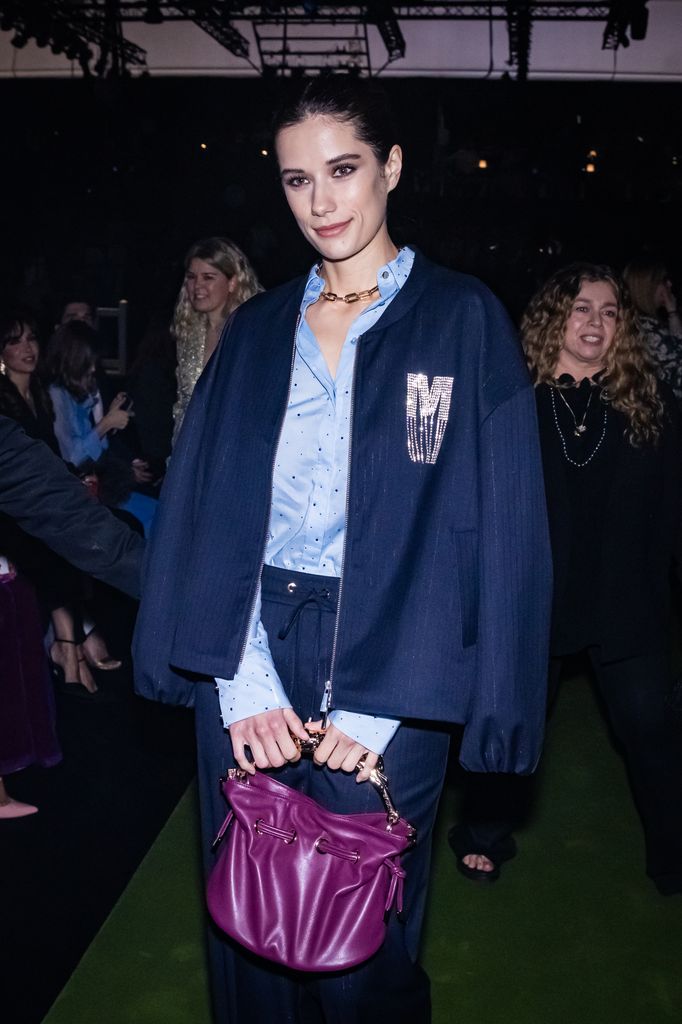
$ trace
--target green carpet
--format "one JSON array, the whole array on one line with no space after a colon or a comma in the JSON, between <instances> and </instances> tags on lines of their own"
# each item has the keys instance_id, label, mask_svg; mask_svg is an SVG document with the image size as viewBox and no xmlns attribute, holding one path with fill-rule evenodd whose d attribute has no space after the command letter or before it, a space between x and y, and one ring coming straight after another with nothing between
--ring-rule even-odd
<instances>
[{"instance_id":1,"label":"green carpet","mask_svg":"<svg viewBox=\"0 0 682 1024\"><path fill-rule=\"evenodd\" d=\"M641 830L631 801L621 760L614 751L588 685L580 678L565 682L549 730L542 777L533 822L518 835L519 856L505 867L499 884L480 889L459 876L444 838L452 819L455 793L446 791L438 826L432 886L423 958L432 980L435 1024L665 1024L682 1021L682 897L661 898L644 875ZM187 792L43 1024L210 1024L202 954L201 889L196 844L196 797L193 787Z\"/></svg>"}]
</instances>

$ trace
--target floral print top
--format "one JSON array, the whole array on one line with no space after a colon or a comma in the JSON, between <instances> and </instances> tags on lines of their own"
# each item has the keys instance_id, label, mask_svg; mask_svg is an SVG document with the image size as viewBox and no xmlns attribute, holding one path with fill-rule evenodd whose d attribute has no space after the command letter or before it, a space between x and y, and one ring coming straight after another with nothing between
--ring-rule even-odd
<instances>
[{"instance_id":1,"label":"floral print top","mask_svg":"<svg viewBox=\"0 0 682 1024\"><path fill-rule=\"evenodd\" d=\"M666 330L658 319L648 316L640 315L640 323L648 345L650 353L656 365L657 371L660 378L667 382L673 390L677 399L682 401L682 336Z\"/></svg>"}]
</instances>

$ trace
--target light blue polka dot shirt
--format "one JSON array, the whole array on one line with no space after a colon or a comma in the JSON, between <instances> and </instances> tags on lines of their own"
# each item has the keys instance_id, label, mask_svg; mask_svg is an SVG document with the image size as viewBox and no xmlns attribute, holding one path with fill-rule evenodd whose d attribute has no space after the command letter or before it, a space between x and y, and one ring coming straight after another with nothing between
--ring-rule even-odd
<instances>
[{"instance_id":1,"label":"light blue polka dot shirt","mask_svg":"<svg viewBox=\"0 0 682 1024\"><path fill-rule=\"evenodd\" d=\"M264 563L293 571L336 577L341 576L344 538L353 370L358 339L377 321L409 276L414 260L414 251L403 247L395 259L378 270L379 297L352 322L344 342L335 379L331 375L315 337L305 318L308 306L317 301L325 284L314 266L310 272L303 296L289 400L275 461L270 525ZM275 668L269 648L267 635L260 620L261 597L259 588L252 617L246 650L236 675L232 680L216 679L224 727L265 710L291 706ZM398 727L398 720L334 709L329 720L343 732L375 753L383 753Z\"/></svg>"}]
</instances>

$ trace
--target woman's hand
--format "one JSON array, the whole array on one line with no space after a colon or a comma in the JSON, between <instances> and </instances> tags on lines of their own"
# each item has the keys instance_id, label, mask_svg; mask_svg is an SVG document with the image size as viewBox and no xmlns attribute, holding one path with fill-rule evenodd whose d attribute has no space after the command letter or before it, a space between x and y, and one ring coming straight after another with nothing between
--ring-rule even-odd
<instances>
[{"instance_id":1,"label":"woman's hand","mask_svg":"<svg viewBox=\"0 0 682 1024\"><path fill-rule=\"evenodd\" d=\"M143 484L152 483L154 476L148 464L145 460L137 458L132 460L131 467L135 481L139 484Z\"/></svg>"},{"instance_id":2,"label":"woman's hand","mask_svg":"<svg viewBox=\"0 0 682 1024\"><path fill-rule=\"evenodd\" d=\"M125 410L122 406L128 401L128 395L124 392L120 392L114 398L111 403L107 412L98 425L98 429L104 427L103 433L107 433L112 430L122 430L127 427L129 420L132 415L132 403Z\"/></svg>"},{"instance_id":3,"label":"woman's hand","mask_svg":"<svg viewBox=\"0 0 682 1024\"><path fill-rule=\"evenodd\" d=\"M379 755L369 751L361 744L352 739L333 725L327 728L324 738L315 752L314 760L318 765L326 764L330 769L335 770L341 769L347 772L353 772L362 757L367 754L363 767L356 777L358 783L368 781L372 769L376 766ZM320 722L311 726L311 731L320 726Z\"/></svg>"},{"instance_id":4,"label":"woman's hand","mask_svg":"<svg viewBox=\"0 0 682 1024\"><path fill-rule=\"evenodd\" d=\"M236 722L229 726L229 731L235 760L239 767L253 775L257 768L262 769L280 767L286 763L298 761L301 755L293 737L306 740L308 735L298 715L290 708L267 711ZM247 759L245 752L247 745L251 751L253 762Z\"/></svg>"}]
</instances>

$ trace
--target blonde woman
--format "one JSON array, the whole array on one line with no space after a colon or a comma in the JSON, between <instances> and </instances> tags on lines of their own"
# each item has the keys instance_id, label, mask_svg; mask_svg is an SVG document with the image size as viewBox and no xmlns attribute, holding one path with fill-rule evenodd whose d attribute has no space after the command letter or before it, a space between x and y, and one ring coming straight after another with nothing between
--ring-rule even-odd
<instances>
[{"instance_id":1,"label":"blonde woman","mask_svg":"<svg viewBox=\"0 0 682 1024\"><path fill-rule=\"evenodd\" d=\"M185 276L175 308L173 325L177 354L177 398L173 411L173 444L176 439L197 380L216 347L227 318L244 301L263 290L246 256L235 243L224 237L212 237L193 243L185 258Z\"/></svg>"}]
</instances>

